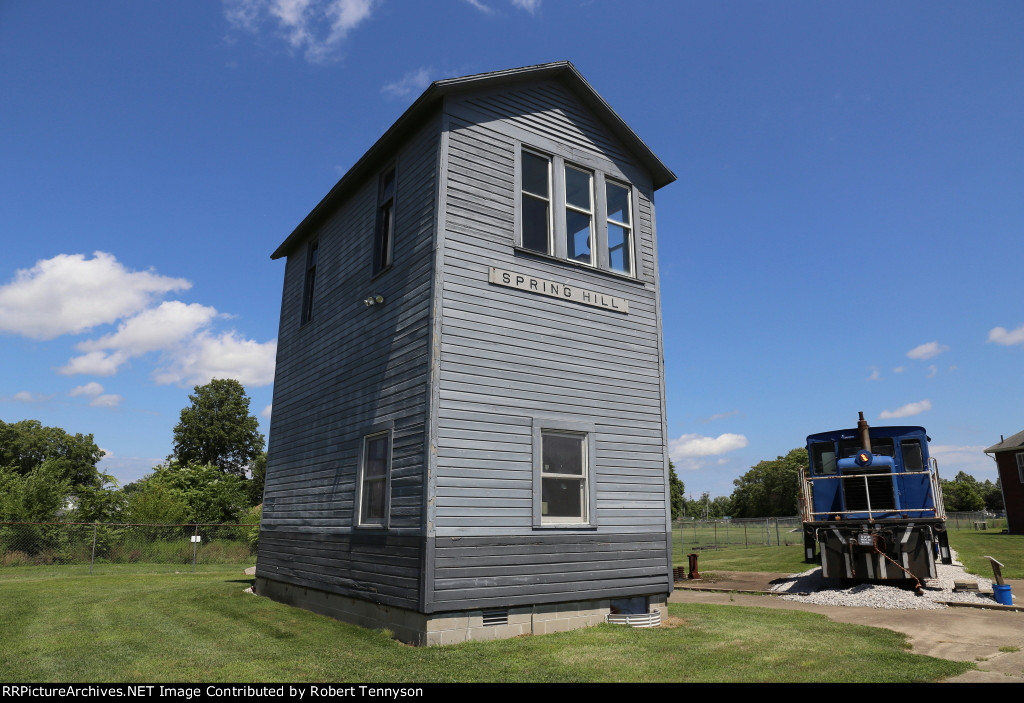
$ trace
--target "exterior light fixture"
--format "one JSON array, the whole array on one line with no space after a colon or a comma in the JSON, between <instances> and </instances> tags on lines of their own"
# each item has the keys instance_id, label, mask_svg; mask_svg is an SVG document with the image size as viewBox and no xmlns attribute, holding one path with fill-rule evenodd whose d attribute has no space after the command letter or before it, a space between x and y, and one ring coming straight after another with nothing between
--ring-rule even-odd
<instances>
[{"instance_id":1,"label":"exterior light fixture","mask_svg":"<svg viewBox=\"0 0 1024 703\"><path fill-rule=\"evenodd\" d=\"M383 296L379 295L372 295L363 300L363 302L367 307L375 305L383 304L384 300Z\"/></svg>"}]
</instances>

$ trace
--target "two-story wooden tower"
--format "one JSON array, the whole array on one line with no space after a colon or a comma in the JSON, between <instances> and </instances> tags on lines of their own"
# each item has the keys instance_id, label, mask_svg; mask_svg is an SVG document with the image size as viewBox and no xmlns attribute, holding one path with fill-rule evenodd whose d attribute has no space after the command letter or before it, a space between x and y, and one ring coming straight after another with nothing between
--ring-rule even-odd
<instances>
[{"instance_id":1,"label":"two-story wooden tower","mask_svg":"<svg viewBox=\"0 0 1024 703\"><path fill-rule=\"evenodd\" d=\"M672 587L663 360L653 193L676 178L567 61L434 82L273 252L273 259L287 256L256 592L367 627L388 627L400 639L426 645L556 631L597 623L610 611L662 610Z\"/></svg>"}]
</instances>

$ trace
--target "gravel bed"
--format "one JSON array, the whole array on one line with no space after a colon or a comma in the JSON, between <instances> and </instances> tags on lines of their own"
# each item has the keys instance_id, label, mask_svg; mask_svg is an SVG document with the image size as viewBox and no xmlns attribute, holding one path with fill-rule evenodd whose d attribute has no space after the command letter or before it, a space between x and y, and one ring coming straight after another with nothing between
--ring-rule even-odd
<instances>
[{"instance_id":1,"label":"gravel bed","mask_svg":"<svg viewBox=\"0 0 1024 703\"><path fill-rule=\"evenodd\" d=\"M924 596L916 596L912 590L874 583L863 583L844 588L838 579L822 578L820 566L794 576L790 579L772 586L772 592L783 593L782 599L825 605L870 607L884 609L939 609L949 607L937 601L961 602L994 605L991 580L966 573L963 566L955 562L955 553L953 565L937 564L938 578L924 580ZM953 592L955 580L976 581L980 590L988 593Z\"/></svg>"}]
</instances>

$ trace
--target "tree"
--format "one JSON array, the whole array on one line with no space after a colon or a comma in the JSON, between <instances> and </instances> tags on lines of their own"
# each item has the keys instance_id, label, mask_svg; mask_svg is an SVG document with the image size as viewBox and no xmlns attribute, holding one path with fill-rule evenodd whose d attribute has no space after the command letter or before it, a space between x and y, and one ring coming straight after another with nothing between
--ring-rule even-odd
<instances>
[{"instance_id":1,"label":"tree","mask_svg":"<svg viewBox=\"0 0 1024 703\"><path fill-rule=\"evenodd\" d=\"M679 479L674 469L674 465L670 459L669 466L670 509L672 520L678 520L684 514L685 508L685 486L682 480Z\"/></svg>"},{"instance_id":2,"label":"tree","mask_svg":"<svg viewBox=\"0 0 1024 703\"><path fill-rule=\"evenodd\" d=\"M941 480L944 502L947 510L953 512L962 512L979 511L985 508L985 500L980 489L982 485L972 476L962 471L956 475L952 481Z\"/></svg>"},{"instance_id":3,"label":"tree","mask_svg":"<svg viewBox=\"0 0 1024 703\"><path fill-rule=\"evenodd\" d=\"M182 410L179 423L174 428L174 457L180 465L199 464L213 464L225 473L244 477L247 468L264 449L264 437L258 430L258 420L250 414L250 401L242 384L232 379L213 379L209 384L194 387L194 395L188 396L192 404Z\"/></svg>"},{"instance_id":4,"label":"tree","mask_svg":"<svg viewBox=\"0 0 1024 703\"><path fill-rule=\"evenodd\" d=\"M160 522L165 521L210 524L237 523L239 518L248 508L246 479L234 474L226 474L217 467L210 464L183 465L173 460L165 464L155 467L154 473L142 479L140 489L133 492L129 500L129 510L135 510L135 517L149 516L146 521Z\"/></svg>"},{"instance_id":5,"label":"tree","mask_svg":"<svg viewBox=\"0 0 1024 703\"><path fill-rule=\"evenodd\" d=\"M15 423L0 422L0 467L6 467L23 476L28 474L46 462L49 466L48 471L61 480L73 486L89 486L97 488L102 487L105 477L95 467L105 453L94 442L93 435L71 434L59 427L46 427L36 420L23 420Z\"/></svg>"},{"instance_id":6,"label":"tree","mask_svg":"<svg viewBox=\"0 0 1024 703\"><path fill-rule=\"evenodd\" d=\"M248 497L250 505L254 506L258 506L262 504L263 498L267 457L266 452L262 452L255 459L250 466L251 478L248 485Z\"/></svg>"},{"instance_id":7,"label":"tree","mask_svg":"<svg viewBox=\"0 0 1024 703\"><path fill-rule=\"evenodd\" d=\"M776 460L760 462L739 478L733 481L735 488L731 497L733 517L772 517L796 515L798 511L798 474L809 465L806 448L797 448L790 451L785 457L779 456Z\"/></svg>"}]
</instances>

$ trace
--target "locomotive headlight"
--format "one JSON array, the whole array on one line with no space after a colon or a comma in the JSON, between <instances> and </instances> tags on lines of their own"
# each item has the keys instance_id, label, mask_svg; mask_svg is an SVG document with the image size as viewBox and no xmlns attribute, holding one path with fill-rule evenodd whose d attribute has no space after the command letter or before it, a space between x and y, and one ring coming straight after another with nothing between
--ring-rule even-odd
<instances>
[{"instance_id":1,"label":"locomotive headlight","mask_svg":"<svg viewBox=\"0 0 1024 703\"><path fill-rule=\"evenodd\" d=\"M855 463L859 466L863 467L871 464L873 457L872 453L867 450L861 450L857 455L855 459Z\"/></svg>"}]
</instances>

